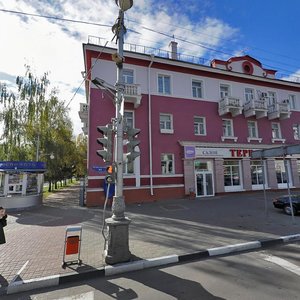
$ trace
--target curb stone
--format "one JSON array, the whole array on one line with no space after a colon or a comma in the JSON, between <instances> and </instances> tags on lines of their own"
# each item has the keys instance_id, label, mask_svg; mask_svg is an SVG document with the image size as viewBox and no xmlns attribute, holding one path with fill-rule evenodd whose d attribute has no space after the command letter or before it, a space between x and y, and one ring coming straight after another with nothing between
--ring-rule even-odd
<instances>
[{"instance_id":1,"label":"curb stone","mask_svg":"<svg viewBox=\"0 0 300 300\"><path fill-rule=\"evenodd\" d=\"M12 294L41 288L58 286L62 284L74 282L80 280L90 279L96 277L102 277L111 276L128 272L140 270L159 266L204 259L216 256L217 257L223 255L230 255L261 248L263 249L286 243L291 243L300 241L300 234L293 234L295 235L283 236L279 238L256 241L230 245L208 249L201 251L180 255L172 255L124 263L111 266L105 266L105 267L82 273L73 272L68 274L61 275L57 275L21 281L14 281L7 286L6 290L6 294Z\"/></svg>"}]
</instances>

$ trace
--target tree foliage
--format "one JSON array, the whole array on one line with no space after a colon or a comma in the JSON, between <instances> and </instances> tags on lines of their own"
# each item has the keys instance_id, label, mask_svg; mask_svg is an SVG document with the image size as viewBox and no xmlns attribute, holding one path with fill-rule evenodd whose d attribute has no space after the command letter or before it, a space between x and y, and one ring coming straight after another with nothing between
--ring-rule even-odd
<instances>
[{"instance_id":1,"label":"tree foliage","mask_svg":"<svg viewBox=\"0 0 300 300\"><path fill-rule=\"evenodd\" d=\"M70 178L75 175L80 176L84 176L86 171L82 163L86 158L86 139L83 137L74 140L72 133L72 124L68 114L69 112L64 103L58 97L58 91L54 88L50 89L50 82L48 78L48 73L44 73L41 77L37 77L31 70L30 66L26 65L26 69L25 76L16 78L16 92L8 91L7 86L0 83L0 121L3 129L0 133L1 137L0 148L0 160L39 160L47 162L47 167L46 180L53 183ZM54 154L54 159L50 159L50 154Z\"/></svg>"}]
</instances>

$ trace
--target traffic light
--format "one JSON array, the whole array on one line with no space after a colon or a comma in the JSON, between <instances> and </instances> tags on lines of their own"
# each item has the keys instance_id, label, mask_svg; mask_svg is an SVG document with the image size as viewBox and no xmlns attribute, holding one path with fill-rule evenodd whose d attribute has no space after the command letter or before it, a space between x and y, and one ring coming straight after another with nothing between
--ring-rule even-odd
<instances>
[{"instance_id":1,"label":"traffic light","mask_svg":"<svg viewBox=\"0 0 300 300\"><path fill-rule=\"evenodd\" d=\"M127 152L125 155L127 163L133 162L139 155L140 157L140 153L139 151L135 151L135 147L139 145L140 144L140 140L137 140L136 136L140 133L140 129L134 128L128 128L126 132L127 136L127 140L126 144L127 148Z\"/></svg>"},{"instance_id":2,"label":"traffic light","mask_svg":"<svg viewBox=\"0 0 300 300\"><path fill-rule=\"evenodd\" d=\"M107 165L106 171L107 175L106 173L105 180L107 184L111 184L115 182L115 172L114 167L113 165L109 165L108 167Z\"/></svg>"},{"instance_id":3,"label":"traffic light","mask_svg":"<svg viewBox=\"0 0 300 300\"><path fill-rule=\"evenodd\" d=\"M101 138L97 138L97 143L98 143L103 146L103 149L101 150L97 150L97 155L98 155L102 158L104 162L111 162L112 160L113 155L112 151L113 141L113 129L112 124L108 124L105 126L97 126L97 130L104 136Z\"/></svg>"}]
</instances>

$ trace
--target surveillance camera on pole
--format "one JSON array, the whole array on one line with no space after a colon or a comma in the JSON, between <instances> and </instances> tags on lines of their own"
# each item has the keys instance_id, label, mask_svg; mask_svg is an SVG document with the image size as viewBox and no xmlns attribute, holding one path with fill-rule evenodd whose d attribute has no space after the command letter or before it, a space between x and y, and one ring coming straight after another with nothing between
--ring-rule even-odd
<instances>
[{"instance_id":1,"label":"surveillance camera on pole","mask_svg":"<svg viewBox=\"0 0 300 300\"><path fill-rule=\"evenodd\" d=\"M113 129L112 124L108 124L105 126L98 126L97 129L103 136L102 138L97 138L97 143L101 145L102 145L103 149L99 150L97 150L97 155L101 157L102 158L104 162L111 162L113 157L112 149L113 139Z\"/></svg>"}]
</instances>

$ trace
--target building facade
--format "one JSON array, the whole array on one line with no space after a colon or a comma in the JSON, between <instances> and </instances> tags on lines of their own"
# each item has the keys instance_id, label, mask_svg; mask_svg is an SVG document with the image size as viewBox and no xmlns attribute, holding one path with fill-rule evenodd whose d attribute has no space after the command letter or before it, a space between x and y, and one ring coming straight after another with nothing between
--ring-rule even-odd
<instances>
[{"instance_id":1,"label":"building facade","mask_svg":"<svg viewBox=\"0 0 300 300\"><path fill-rule=\"evenodd\" d=\"M226 61L214 60L208 65L192 57L184 56L177 53L177 42L170 42L170 52L153 50L135 45L125 45L124 60L125 103L124 112L125 126L133 127L141 129L139 150L142 154L132 163L124 166L124 193L126 202L141 202L184 197L193 193L198 197L213 196L220 193L249 191L264 189L280 189L287 188L287 177L291 188L300 188L300 154L285 158L277 157L260 160L251 159L251 151L300 143L300 84L276 79L276 71L264 68L260 62L250 56L234 57ZM111 85L115 84L117 77L116 65L112 58L117 49L101 45L101 39L92 38L83 47L85 66L87 103L81 105L84 109L81 116L88 134L88 170L87 205L98 205L104 202L103 175L94 168L105 164L95 152L102 147L96 141L100 136L96 126L108 124L115 115L112 92L98 88L90 82L97 77ZM285 166L287 162L287 173Z\"/></svg>"}]
</instances>

